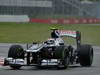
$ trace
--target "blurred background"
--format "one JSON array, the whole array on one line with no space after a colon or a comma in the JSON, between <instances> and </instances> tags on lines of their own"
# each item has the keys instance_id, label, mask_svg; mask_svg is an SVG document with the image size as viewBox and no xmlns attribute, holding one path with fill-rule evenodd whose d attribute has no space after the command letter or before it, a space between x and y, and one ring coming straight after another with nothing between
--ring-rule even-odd
<instances>
[{"instance_id":1,"label":"blurred background","mask_svg":"<svg viewBox=\"0 0 100 75\"><path fill-rule=\"evenodd\" d=\"M50 18L70 18L68 17L81 18L81 17L84 18L82 17L89 18L100 18L100 13L99 15L100 11L100 4L99 0L95 1L97 0L91 0L93 1L89 0L0 0L0 15L28 15L28 17L33 18L47 18L45 19Z\"/></svg>"},{"instance_id":2,"label":"blurred background","mask_svg":"<svg viewBox=\"0 0 100 75\"><path fill-rule=\"evenodd\" d=\"M21 43L26 42L24 43L33 41L33 39L36 41L41 41L45 40L46 37L47 39L49 35L50 37L50 32L49 30L51 26L56 27L60 29L73 30L78 30L82 32L82 39L84 42L96 45L100 45L100 35L97 34L100 34L100 0L0 0L0 42L19 42ZM40 35L42 34L42 36ZM31 38L30 36L31 34ZM22 23L23 22L25 23ZM46 34L43 34L44 33ZM41 36L41 39L40 37Z\"/></svg>"}]
</instances>

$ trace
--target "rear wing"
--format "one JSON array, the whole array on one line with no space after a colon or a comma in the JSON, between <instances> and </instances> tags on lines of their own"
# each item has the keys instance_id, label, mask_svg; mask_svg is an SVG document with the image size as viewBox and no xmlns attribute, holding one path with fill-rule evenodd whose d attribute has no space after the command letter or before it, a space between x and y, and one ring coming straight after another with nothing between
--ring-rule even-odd
<instances>
[{"instance_id":1,"label":"rear wing","mask_svg":"<svg viewBox=\"0 0 100 75\"><path fill-rule=\"evenodd\" d=\"M59 36L64 37L70 37L78 39L81 39L81 33L78 31L66 30L58 30Z\"/></svg>"},{"instance_id":2,"label":"rear wing","mask_svg":"<svg viewBox=\"0 0 100 75\"><path fill-rule=\"evenodd\" d=\"M76 38L76 31L66 30L58 30L59 35L62 37L64 37L64 36Z\"/></svg>"},{"instance_id":3,"label":"rear wing","mask_svg":"<svg viewBox=\"0 0 100 75\"><path fill-rule=\"evenodd\" d=\"M77 31L67 30L58 30L59 36L62 37L71 37L76 39L77 45L79 47L81 43L81 32Z\"/></svg>"}]
</instances>

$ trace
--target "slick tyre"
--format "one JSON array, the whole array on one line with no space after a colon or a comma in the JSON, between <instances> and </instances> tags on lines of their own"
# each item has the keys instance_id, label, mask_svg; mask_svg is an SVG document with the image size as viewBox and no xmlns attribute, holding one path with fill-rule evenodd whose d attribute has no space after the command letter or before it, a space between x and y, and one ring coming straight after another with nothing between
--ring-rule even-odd
<instances>
[{"instance_id":1,"label":"slick tyre","mask_svg":"<svg viewBox=\"0 0 100 75\"><path fill-rule=\"evenodd\" d=\"M55 58L59 59L63 59L64 58L65 46L60 46L56 48L55 53Z\"/></svg>"},{"instance_id":2,"label":"slick tyre","mask_svg":"<svg viewBox=\"0 0 100 75\"><path fill-rule=\"evenodd\" d=\"M24 52L23 48L19 45L12 45L9 49L8 54L8 58L19 59L24 59ZM20 69L22 67L19 65L10 65L11 68L16 69Z\"/></svg>"},{"instance_id":3,"label":"slick tyre","mask_svg":"<svg viewBox=\"0 0 100 75\"><path fill-rule=\"evenodd\" d=\"M69 63L69 52L68 54L67 49L63 50L62 49L63 53L62 51L63 55L62 54L63 58L61 58L60 62L57 67L59 69L66 69L68 67Z\"/></svg>"},{"instance_id":4,"label":"slick tyre","mask_svg":"<svg viewBox=\"0 0 100 75\"><path fill-rule=\"evenodd\" d=\"M15 59L19 58L20 59L24 59L24 52L23 48L19 45L12 45L9 50L8 53L8 57L10 57Z\"/></svg>"},{"instance_id":5,"label":"slick tyre","mask_svg":"<svg viewBox=\"0 0 100 75\"><path fill-rule=\"evenodd\" d=\"M81 45L80 49L79 50L79 59L80 65L86 67L86 66L89 67L92 65L93 59L93 49L91 45Z\"/></svg>"}]
</instances>

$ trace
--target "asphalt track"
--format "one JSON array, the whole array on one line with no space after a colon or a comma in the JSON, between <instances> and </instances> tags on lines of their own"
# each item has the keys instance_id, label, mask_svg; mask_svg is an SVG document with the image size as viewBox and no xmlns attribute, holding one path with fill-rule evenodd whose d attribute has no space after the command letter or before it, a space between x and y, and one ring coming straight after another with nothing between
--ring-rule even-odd
<instances>
[{"instance_id":1,"label":"asphalt track","mask_svg":"<svg viewBox=\"0 0 100 75\"><path fill-rule=\"evenodd\" d=\"M100 75L100 47L95 47L94 45L93 49L94 47L94 59L92 67L80 67L79 63L78 65L71 66L70 65L68 69L64 70L58 70L54 68L39 69L38 69L34 67L22 67L21 70L14 70L7 66L8 67L2 66L0 66L0 75ZM9 47L13 44L0 44L0 60L4 57L8 56L7 55L7 54ZM22 46L25 48L25 45Z\"/></svg>"}]
</instances>

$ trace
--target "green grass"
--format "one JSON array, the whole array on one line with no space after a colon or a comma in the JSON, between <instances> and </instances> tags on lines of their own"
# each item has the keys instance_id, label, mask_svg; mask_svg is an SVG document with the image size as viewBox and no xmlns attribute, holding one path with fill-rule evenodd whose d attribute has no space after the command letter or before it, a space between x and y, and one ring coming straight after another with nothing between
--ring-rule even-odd
<instances>
[{"instance_id":1,"label":"green grass","mask_svg":"<svg viewBox=\"0 0 100 75\"><path fill-rule=\"evenodd\" d=\"M81 31L82 35L82 43L85 43L95 45L99 45L100 47L100 26L90 25L74 25L76 24L70 25L64 25L60 24L62 25L58 24L57 25L51 24L53 25L49 24L45 24L33 23L0 23L0 43L16 43L14 42L19 43L31 43L33 41L38 41L36 42L45 41L49 36L50 38L50 29L51 27L55 27L59 29L73 30L77 30ZM67 38L64 39L68 40Z\"/></svg>"}]
</instances>

